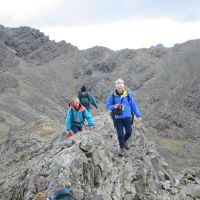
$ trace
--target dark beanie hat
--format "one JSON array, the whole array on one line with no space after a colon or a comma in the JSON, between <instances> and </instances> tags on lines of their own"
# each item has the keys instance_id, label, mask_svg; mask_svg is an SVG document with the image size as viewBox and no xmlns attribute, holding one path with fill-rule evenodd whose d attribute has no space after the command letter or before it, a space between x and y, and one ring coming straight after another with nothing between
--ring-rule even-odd
<instances>
[{"instance_id":1,"label":"dark beanie hat","mask_svg":"<svg viewBox=\"0 0 200 200\"><path fill-rule=\"evenodd\" d=\"M86 92L86 88L84 84L81 88L81 92Z\"/></svg>"}]
</instances>

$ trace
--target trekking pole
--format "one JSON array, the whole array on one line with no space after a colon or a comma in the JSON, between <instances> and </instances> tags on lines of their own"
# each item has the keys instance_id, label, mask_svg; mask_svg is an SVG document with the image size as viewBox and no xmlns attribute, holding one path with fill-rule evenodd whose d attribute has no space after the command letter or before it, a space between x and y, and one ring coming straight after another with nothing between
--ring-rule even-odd
<instances>
[{"instance_id":1,"label":"trekking pole","mask_svg":"<svg viewBox=\"0 0 200 200\"><path fill-rule=\"evenodd\" d=\"M143 132L147 132L147 130L141 122L140 121L139 125Z\"/></svg>"}]
</instances>

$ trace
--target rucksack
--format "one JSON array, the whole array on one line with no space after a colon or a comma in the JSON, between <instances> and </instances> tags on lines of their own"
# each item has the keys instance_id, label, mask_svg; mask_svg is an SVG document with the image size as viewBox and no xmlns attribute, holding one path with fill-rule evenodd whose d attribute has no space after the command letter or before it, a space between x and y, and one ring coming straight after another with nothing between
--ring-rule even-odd
<instances>
[{"instance_id":1,"label":"rucksack","mask_svg":"<svg viewBox=\"0 0 200 200\"><path fill-rule=\"evenodd\" d=\"M87 91L86 95L84 95L80 92L78 96L80 100L80 102L81 102L84 107L89 107L91 102L91 100L89 96L89 94ZM83 99L83 98L87 99L88 103L87 105L85 104L84 106L84 103L82 103L81 99Z\"/></svg>"},{"instance_id":2,"label":"rucksack","mask_svg":"<svg viewBox=\"0 0 200 200\"><path fill-rule=\"evenodd\" d=\"M72 194L71 190L67 189L68 188L64 188L62 189L61 189L58 191L53 194L55 195L53 195L47 199L51 200L75 200L75 199Z\"/></svg>"},{"instance_id":3,"label":"rucksack","mask_svg":"<svg viewBox=\"0 0 200 200\"><path fill-rule=\"evenodd\" d=\"M111 118L113 121L114 127L116 127L116 124L115 113L113 109L110 113ZM131 125L133 125L134 118L134 114L131 110L132 119L131 120ZM115 96L113 92L112 97L113 105L115 105ZM127 96L128 102L130 102L131 98L129 92ZM124 97L122 97L121 104L122 102Z\"/></svg>"}]
</instances>

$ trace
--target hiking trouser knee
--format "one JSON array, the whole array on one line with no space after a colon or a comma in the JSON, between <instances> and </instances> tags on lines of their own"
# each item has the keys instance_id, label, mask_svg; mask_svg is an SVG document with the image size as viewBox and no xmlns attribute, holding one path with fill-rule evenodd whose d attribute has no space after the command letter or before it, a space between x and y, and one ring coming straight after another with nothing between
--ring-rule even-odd
<instances>
[{"instance_id":1,"label":"hiking trouser knee","mask_svg":"<svg viewBox=\"0 0 200 200\"><path fill-rule=\"evenodd\" d=\"M125 118L124 121L125 133L126 131L124 138L126 142L131 136L132 132L132 118L131 117L129 118Z\"/></svg>"}]
</instances>

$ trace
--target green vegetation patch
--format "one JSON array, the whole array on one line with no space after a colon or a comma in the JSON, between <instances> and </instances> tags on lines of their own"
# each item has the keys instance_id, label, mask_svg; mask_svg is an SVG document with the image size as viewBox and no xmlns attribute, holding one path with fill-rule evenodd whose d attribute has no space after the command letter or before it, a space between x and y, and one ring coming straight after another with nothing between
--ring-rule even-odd
<instances>
[{"instance_id":1,"label":"green vegetation patch","mask_svg":"<svg viewBox=\"0 0 200 200\"><path fill-rule=\"evenodd\" d=\"M177 139L165 138L159 138L158 141L158 146L161 146L166 148L174 152L179 152L184 146L185 142Z\"/></svg>"}]
</instances>

